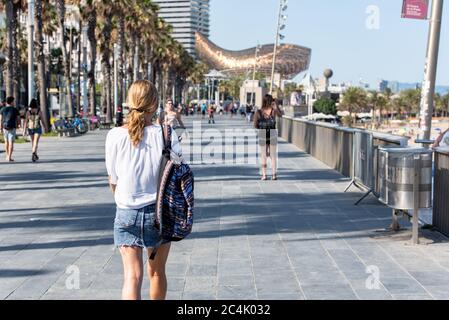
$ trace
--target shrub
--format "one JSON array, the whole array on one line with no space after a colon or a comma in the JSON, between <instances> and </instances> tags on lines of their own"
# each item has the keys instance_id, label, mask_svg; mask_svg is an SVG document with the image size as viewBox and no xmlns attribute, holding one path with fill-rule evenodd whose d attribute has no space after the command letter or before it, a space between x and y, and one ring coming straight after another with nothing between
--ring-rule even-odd
<instances>
[{"instance_id":1,"label":"shrub","mask_svg":"<svg viewBox=\"0 0 449 320\"><path fill-rule=\"evenodd\" d=\"M354 120L352 116L348 115L342 118L342 122L344 126L351 127L353 124Z\"/></svg>"},{"instance_id":2,"label":"shrub","mask_svg":"<svg viewBox=\"0 0 449 320\"><path fill-rule=\"evenodd\" d=\"M314 110L319 113L322 113L328 115L335 115L337 114L337 110L335 101L329 98L325 97L322 97L316 101L313 106Z\"/></svg>"}]
</instances>

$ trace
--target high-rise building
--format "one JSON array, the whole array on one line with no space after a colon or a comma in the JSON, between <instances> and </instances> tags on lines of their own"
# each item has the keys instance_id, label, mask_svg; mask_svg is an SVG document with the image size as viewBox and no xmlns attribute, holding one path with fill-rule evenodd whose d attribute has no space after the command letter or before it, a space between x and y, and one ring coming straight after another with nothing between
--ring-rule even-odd
<instances>
[{"instance_id":1,"label":"high-rise building","mask_svg":"<svg viewBox=\"0 0 449 320\"><path fill-rule=\"evenodd\" d=\"M195 32L199 32L209 38L209 0L154 0L152 1L160 7L159 16L173 27L172 37L181 43L192 56L195 56Z\"/></svg>"}]
</instances>

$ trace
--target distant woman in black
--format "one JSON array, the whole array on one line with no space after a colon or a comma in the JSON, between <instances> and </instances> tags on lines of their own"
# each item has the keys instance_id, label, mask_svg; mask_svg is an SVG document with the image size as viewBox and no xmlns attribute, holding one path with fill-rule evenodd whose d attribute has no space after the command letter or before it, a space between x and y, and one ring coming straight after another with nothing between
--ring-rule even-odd
<instances>
[{"instance_id":1,"label":"distant woman in black","mask_svg":"<svg viewBox=\"0 0 449 320\"><path fill-rule=\"evenodd\" d=\"M35 162L39 159L37 153L40 136L42 135L42 113L39 107L38 103L36 99L32 99L30 103L28 111L26 112L25 121L26 129L31 139L32 145L32 161Z\"/></svg>"},{"instance_id":2,"label":"distant woman in black","mask_svg":"<svg viewBox=\"0 0 449 320\"><path fill-rule=\"evenodd\" d=\"M268 94L264 96L262 108L255 113L254 120L255 129L259 129L259 144L261 148L262 162L262 180L267 180L267 158L270 157L272 166L272 180L277 180L277 175L276 171L277 167L277 142L276 117L281 117L283 113L271 95Z\"/></svg>"}]
</instances>

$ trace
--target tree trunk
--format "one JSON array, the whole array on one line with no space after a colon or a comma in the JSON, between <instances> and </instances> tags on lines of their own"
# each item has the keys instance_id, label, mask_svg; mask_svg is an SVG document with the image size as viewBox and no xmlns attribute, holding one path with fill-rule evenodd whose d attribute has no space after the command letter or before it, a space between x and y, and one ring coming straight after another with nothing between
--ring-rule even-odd
<instances>
[{"instance_id":1,"label":"tree trunk","mask_svg":"<svg viewBox=\"0 0 449 320\"><path fill-rule=\"evenodd\" d=\"M6 96L8 97L14 95L14 87L13 83L14 79L14 45L15 47L14 38L14 22L13 24L14 16L14 8L12 0L6 0L6 23L7 39L6 38L7 45L7 54L6 69L5 86Z\"/></svg>"},{"instance_id":2,"label":"tree trunk","mask_svg":"<svg viewBox=\"0 0 449 320\"><path fill-rule=\"evenodd\" d=\"M67 116L70 118L73 118L74 114L72 99L71 92L71 74L69 57L67 51L65 40L65 0L57 0L56 4L58 15L59 28L61 33L61 46L63 61L64 75L65 79L66 99L66 104L68 108L68 112Z\"/></svg>"},{"instance_id":3,"label":"tree trunk","mask_svg":"<svg viewBox=\"0 0 449 320\"><path fill-rule=\"evenodd\" d=\"M97 20L97 13L95 8L90 8L91 11L89 15L88 24L88 36L91 53L90 58L90 69L88 74L89 84L89 106L92 117L97 115L96 108L96 79L95 75L97 54L97 49L96 36L95 32Z\"/></svg>"},{"instance_id":4,"label":"tree trunk","mask_svg":"<svg viewBox=\"0 0 449 320\"><path fill-rule=\"evenodd\" d=\"M50 118L48 106L47 101L47 93L45 65L45 60L43 40L43 31L42 8L42 0L36 0L35 5L35 27L36 25L35 34L35 52L37 63L37 75L39 92L39 96L40 106L43 118L42 120L44 128L44 130L46 133L50 131Z\"/></svg>"},{"instance_id":5,"label":"tree trunk","mask_svg":"<svg viewBox=\"0 0 449 320\"><path fill-rule=\"evenodd\" d=\"M134 77L133 75L134 81L140 80L140 75L139 71L140 67L139 58L139 52L140 42L137 36L137 35L133 38L135 39L134 43L135 47L134 56L134 63L133 67L134 71Z\"/></svg>"},{"instance_id":6,"label":"tree trunk","mask_svg":"<svg viewBox=\"0 0 449 320\"><path fill-rule=\"evenodd\" d=\"M111 42L112 24L111 20L106 20L103 27L102 34L102 42L101 46L102 56L103 87L103 91L105 95L103 102L103 108L106 108L106 123L112 123L112 89L111 74L112 76L110 59L111 57L111 47L110 49Z\"/></svg>"},{"instance_id":7,"label":"tree trunk","mask_svg":"<svg viewBox=\"0 0 449 320\"><path fill-rule=\"evenodd\" d=\"M12 32L13 38L12 43L13 43L12 47L13 49L12 66L14 70L13 73L13 95L16 100L16 105L21 105L21 89L20 85L21 71L20 54L19 49L17 45L18 41L19 26L18 17L18 7L14 6L13 14L11 24L12 24L13 34Z\"/></svg>"},{"instance_id":8,"label":"tree trunk","mask_svg":"<svg viewBox=\"0 0 449 320\"><path fill-rule=\"evenodd\" d=\"M82 30L83 24L82 26L82 22L81 18L79 24L78 45L78 62L77 83L77 109L80 114L81 110L81 73L82 67L81 63L82 47Z\"/></svg>"},{"instance_id":9,"label":"tree trunk","mask_svg":"<svg viewBox=\"0 0 449 320\"><path fill-rule=\"evenodd\" d=\"M125 37L125 18L122 14L119 19L118 28L118 62L117 60L118 65L117 70L118 74L117 76L119 88L118 93L118 102L121 107L125 100L125 96L126 86L124 80L124 59Z\"/></svg>"},{"instance_id":10,"label":"tree trunk","mask_svg":"<svg viewBox=\"0 0 449 320\"><path fill-rule=\"evenodd\" d=\"M136 45L134 44L136 44L134 36L131 36L131 43L129 44L128 61L128 67L127 71L128 75L129 85L130 85L137 79L134 79L134 69L133 71L134 65L134 61Z\"/></svg>"}]
</instances>

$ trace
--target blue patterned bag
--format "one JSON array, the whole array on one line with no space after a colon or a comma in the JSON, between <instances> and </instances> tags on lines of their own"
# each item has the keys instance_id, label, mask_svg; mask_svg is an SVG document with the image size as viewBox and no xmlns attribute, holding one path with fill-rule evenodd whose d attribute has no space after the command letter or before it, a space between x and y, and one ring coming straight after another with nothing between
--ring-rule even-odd
<instances>
[{"instance_id":1,"label":"blue patterned bag","mask_svg":"<svg viewBox=\"0 0 449 320\"><path fill-rule=\"evenodd\" d=\"M159 232L161 240L151 254L150 259L153 260L159 247L164 243L172 241L181 241L191 233L193 225L194 193L194 177L189 165L185 163L181 155L175 153L171 148L171 126L163 126L164 148L161 162L156 205L156 221L155 225Z\"/></svg>"}]
</instances>

